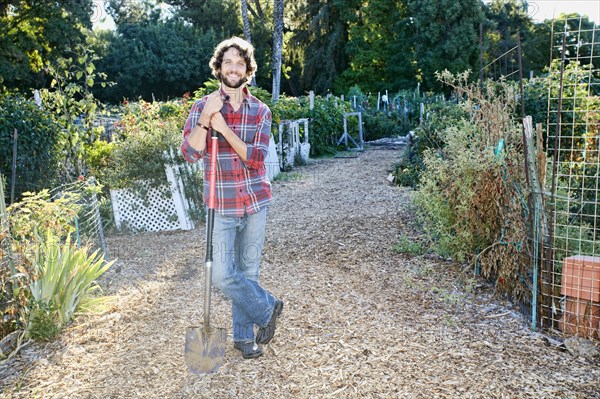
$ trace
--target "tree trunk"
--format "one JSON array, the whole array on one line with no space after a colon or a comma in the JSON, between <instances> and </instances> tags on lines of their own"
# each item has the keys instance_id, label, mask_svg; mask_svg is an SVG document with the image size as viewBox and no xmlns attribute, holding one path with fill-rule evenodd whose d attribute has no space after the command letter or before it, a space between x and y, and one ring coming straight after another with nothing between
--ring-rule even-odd
<instances>
[{"instance_id":1,"label":"tree trunk","mask_svg":"<svg viewBox=\"0 0 600 399\"><path fill-rule=\"evenodd\" d=\"M281 74L282 56L283 34L284 20L283 22L284 6L284 0L274 0L274 11L273 9L274 21L273 44L272 69L273 82L272 89L272 99L275 103L279 99L280 89Z\"/></svg>"},{"instance_id":2,"label":"tree trunk","mask_svg":"<svg viewBox=\"0 0 600 399\"><path fill-rule=\"evenodd\" d=\"M241 11L243 23L243 28L245 39L248 43L252 43L251 36L250 23L248 15L248 4L247 0L241 0ZM254 75L249 85L256 86L256 79Z\"/></svg>"},{"instance_id":3,"label":"tree trunk","mask_svg":"<svg viewBox=\"0 0 600 399\"><path fill-rule=\"evenodd\" d=\"M247 0L241 0L241 11L243 23L243 28L245 39L247 42L251 43L251 37L250 24L248 16L248 5Z\"/></svg>"}]
</instances>

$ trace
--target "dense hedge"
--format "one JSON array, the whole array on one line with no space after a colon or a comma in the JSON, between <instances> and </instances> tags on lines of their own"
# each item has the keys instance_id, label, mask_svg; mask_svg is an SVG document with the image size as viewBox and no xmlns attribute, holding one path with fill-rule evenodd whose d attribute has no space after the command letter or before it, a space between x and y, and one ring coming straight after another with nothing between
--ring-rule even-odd
<instances>
[{"instance_id":1,"label":"dense hedge","mask_svg":"<svg viewBox=\"0 0 600 399\"><path fill-rule=\"evenodd\" d=\"M48 112L36 106L34 102L27 99L20 95L5 95L0 97L0 171L7 179L6 196L10 195L12 172L12 166L14 143L14 129L18 131L17 146L15 193L15 199L19 199L24 191L34 191L51 187L59 175L59 163L65 138L59 125Z\"/></svg>"}]
</instances>

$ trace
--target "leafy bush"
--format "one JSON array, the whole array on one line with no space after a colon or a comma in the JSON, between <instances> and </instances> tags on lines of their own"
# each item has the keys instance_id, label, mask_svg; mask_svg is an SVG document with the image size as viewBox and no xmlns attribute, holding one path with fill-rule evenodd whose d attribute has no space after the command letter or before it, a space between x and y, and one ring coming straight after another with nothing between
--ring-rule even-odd
<instances>
[{"instance_id":1,"label":"leafy bush","mask_svg":"<svg viewBox=\"0 0 600 399\"><path fill-rule=\"evenodd\" d=\"M402 119L395 113L380 113L371 111L367 111L362 114L364 125L364 137L365 141L372 141L386 137L396 137L405 136L408 132L407 127L401 123Z\"/></svg>"},{"instance_id":2,"label":"leafy bush","mask_svg":"<svg viewBox=\"0 0 600 399\"><path fill-rule=\"evenodd\" d=\"M507 84L486 87L482 92L477 85L468 84L464 75L453 76L447 73L439 77L446 83L452 86L463 100L459 105L469 118L456 123L450 118L450 126L434 131L436 135L431 138L434 145L423 151L423 163L426 170L420 174L420 184L415 199L420 219L433 242L433 248L443 255L459 260L472 262L478 266L485 277L498 279L497 289L519 299L528 294L526 244L527 246L526 207L527 190L522 171L523 162L521 128L519 123L511 118L514 110L515 93L514 88Z\"/></svg>"},{"instance_id":3,"label":"leafy bush","mask_svg":"<svg viewBox=\"0 0 600 399\"><path fill-rule=\"evenodd\" d=\"M123 114L121 120L117 125L119 137L111 151L111 161L102 161L111 163L110 171L107 175L108 182L111 188L137 187L140 180L148 181L152 187L162 187L166 182L164 167L165 161L164 152L173 149L179 148L181 141L181 133L187 114L183 103L173 101L166 103L155 102L151 103L141 100L137 102L125 102L123 109ZM161 114L167 116L162 119ZM168 112L164 111L168 108Z\"/></svg>"},{"instance_id":4,"label":"leafy bush","mask_svg":"<svg viewBox=\"0 0 600 399\"><path fill-rule=\"evenodd\" d=\"M316 96L314 103L314 109L309 113L310 120L311 152L314 157L332 155L336 153L338 149L337 142L339 138L343 133L343 114L352 110L349 102L344 101L334 98L324 98ZM358 131L357 124L348 123L348 131Z\"/></svg>"},{"instance_id":5,"label":"leafy bush","mask_svg":"<svg viewBox=\"0 0 600 399\"><path fill-rule=\"evenodd\" d=\"M109 174L112 167L112 158L116 147L116 143L102 140L95 140L92 144L85 147L85 163L87 170L86 176L97 178L96 179L101 182L107 182L109 179Z\"/></svg>"},{"instance_id":6,"label":"leafy bush","mask_svg":"<svg viewBox=\"0 0 600 399\"><path fill-rule=\"evenodd\" d=\"M0 239L3 244L0 248L0 258L8 263L8 268L1 267L0 284L2 296L0 300L0 310L4 320L1 333L6 334L16 329L34 325L32 334L41 336L43 331L56 331L52 327L53 320L60 320L58 313L54 313L57 318L48 316L61 308L54 303L36 301L31 290L35 282L39 280L40 249L45 244L44 237L51 237L57 243L71 242L71 235L75 233L75 219L80 212L85 212L84 197L93 191L98 190L98 186L88 186L82 181L59 195L51 195L47 189L37 193L26 193L22 201L14 203L7 208L3 221L9 228L0 230Z\"/></svg>"},{"instance_id":7,"label":"leafy bush","mask_svg":"<svg viewBox=\"0 0 600 399\"><path fill-rule=\"evenodd\" d=\"M20 95L10 95L0 96L0 173L4 174L11 182L14 138L14 129L18 130L17 151L16 188L15 199L19 199L23 192L48 188L58 179L60 173L59 168L61 153L65 137L59 125L50 113L40 108L33 102ZM11 192L4 192L8 196Z\"/></svg>"},{"instance_id":8,"label":"leafy bush","mask_svg":"<svg viewBox=\"0 0 600 399\"><path fill-rule=\"evenodd\" d=\"M443 133L447 128L460 124L468 115L465 108L451 102L437 102L428 105L428 116L421 124L414 129L414 135L408 147L406 155L399 163L395 165L393 174L396 178L396 184L401 186L416 187L418 184L420 174L424 171L425 167L423 160L424 152L429 149L440 149L444 146Z\"/></svg>"}]
</instances>

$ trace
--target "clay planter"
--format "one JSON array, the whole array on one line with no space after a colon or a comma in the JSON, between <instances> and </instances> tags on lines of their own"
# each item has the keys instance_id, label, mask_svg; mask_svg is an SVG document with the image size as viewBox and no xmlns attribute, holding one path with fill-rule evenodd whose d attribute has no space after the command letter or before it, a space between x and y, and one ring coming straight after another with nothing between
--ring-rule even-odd
<instances>
[{"instance_id":1,"label":"clay planter","mask_svg":"<svg viewBox=\"0 0 600 399\"><path fill-rule=\"evenodd\" d=\"M578 255L564 258L563 265L561 294L566 297L563 315L558 327L566 334L576 334L588 338L600 338L600 257Z\"/></svg>"}]
</instances>

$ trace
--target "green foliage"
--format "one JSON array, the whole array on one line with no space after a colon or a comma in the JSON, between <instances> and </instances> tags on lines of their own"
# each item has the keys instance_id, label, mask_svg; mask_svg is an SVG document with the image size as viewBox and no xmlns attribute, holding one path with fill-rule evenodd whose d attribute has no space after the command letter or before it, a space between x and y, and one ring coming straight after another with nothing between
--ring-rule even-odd
<instances>
[{"instance_id":1,"label":"green foliage","mask_svg":"<svg viewBox=\"0 0 600 399\"><path fill-rule=\"evenodd\" d=\"M137 187L139 182L143 180L150 183L151 187L163 187L166 181L164 167L165 161L164 152L173 149L179 148L181 141L181 134L184 122L187 116L187 111L183 102L172 101L167 103L153 102L152 103L141 100L137 102L126 102L123 107L123 112L121 120L118 124L119 139L111 150L110 171L107 175L109 187L114 188ZM164 114L165 106L169 109L168 116L164 119L159 115Z\"/></svg>"},{"instance_id":2,"label":"green foliage","mask_svg":"<svg viewBox=\"0 0 600 399\"><path fill-rule=\"evenodd\" d=\"M414 38L415 52L418 67L421 71L421 78L425 89L438 91L442 88L435 77L435 71L440 72L446 69L453 73L458 73L467 70L475 70L478 63L478 48L479 24L485 21L480 0L408 0L407 5L414 22L416 33Z\"/></svg>"},{"instance_id":3,"label":"green foliage","mask_svg":"<svg viewBox=\"0 0 600 399\"><path fill-rule=\"evenodd\" d=\"M9 178L11 182L14 139L14 129L18 130L17 149L17 167L15 200L20 198L23 192L48 187L58 178L60 157L63 146L64 135L60 126L47 110L39 108L31 101L18 94L4 96L0 95L0 172ZM5 195L9 196L10 192L5 191Z\"/></svg>"},{"instance_id":4,"label":"green foliage","mask_svg":"<svg viewBox=\"0 0 600 399\"><path fill-rule=\"evenodd\" d=\"M318 2L303 2L295 5L290 17L295 23L295 29L291 32L289 39L292 44L287 51L289 55L285 58L301 60L300 82L304 91L313 90L317 93L324 94L333 89L335 80L349 65L348 55L346 49L349 27L349 22L357 19L362 2L354 0L327 0ZM337 94L343 91L337 90Z\"/></svg>"},{"instance_id":5,"label":"green foliage","mask_svg":"<svg viewBox=\"0 0 600 399\"><path fill-rule=\"evenodd\" d=\"M104 55L98 63L98 69L106 74L109 80L116 82L116 86L95 90L95 94L104 101L117 103L125 99L134 99L140 97L147 101L182 97L184 93L189 92L201 82L211 78L209 62L216 44L215 32L211 30L201 31L181 22L165 21L144 21L119 25L118 30L108 37L109 43Z\"/></svg>"},{"instance_id":6,"label":"green foliage","mask_svg":"<svg viewBox=\"0 0 600 399\"><path fill-rule=\"evenodd\" d=\"M370 110L365 111L367 112L363 112L362 116L364 127L364 141L371 141L386 137L396 137L405 136L408 132L407 127L403 126L402 123L403 119L396 113L383 113Z\"/></svg>"},{"instance_id":7,"label":"green foliage","mask_svg":"<svg viewBox=\"0 0 600 399\"><path fill-rule=\"evenodd\" d=\"M39 241L38 236L43 237L50 234L58 239L64 240L75 231L75 218L86 210L85 205L85 198L100 190L100 186L90 185L84 181L75 183L63 192L51 194L47 189L36 193L28 192L24 194L23 199L10 205L7 210L9 215L10 231L14 252L24 255L23 261L31 258L32 244Z\"/></svg>"},{"instance_id":8,"label":"green foliage","mask_svg":"<svg viewBox=\"0 0 600 399\"><path fill-rule=\"evenodd\" d=\"M599 144L595 127L600 124L600 114L590 111L600 109L600 98L592 92L599 78L590 71L590 65L581 65L576 62L570 62L564 67L563 81L561 125L562 132L560 142L553 140L557 135L556 127L558 122L557 113L552 111L548 116L550 121L546 125L547 110L549 105L552 109L558 109L559 84L560 80L560 65L557 60L552 64L550 73L545 77L536 79L525 86L525 112L533 117L534 122L542 123L543 140L546 144L547 154L553 154L555 148L558 144L558 185L570 187L570 195L580 198L585 205L579 211L579 215L585 215L583 222L592 225L596 223L593 217L587 217L595 214L594 207L597 200L597 177L600 172L598 161ZM550 132L545 131L547 126L551 128ZM552 99L548 103L548 96Z\"/></svg>"},{"instance_id":9,"label":"green foliage","mask_svg":"<svg viewBox=\"0 0 600 399\"><path fill-rule=\"evenodd\" d=\"M38 277L36 261L44 237L52 237L57 242L69 241L71 236L75 231L75 219L79 213L85 210L82 199L93 192L97 192L98 188L82 182L71 186L69 190L52 197L47 189L37 193L26 193L21 201L13 203L8 207L6 215L8 228L0 230L0 239L3 244L0 248L1 259L8 259L11 266L7 271L3 266L0 276L0 285L3 295L0 301L0 310L10 330L25 327L33 317L33 335L52 335L52 323L59 319L57 312L50 318L51 311L57 310L54 304L32 300L31 286ZM0 331L4 334L11 331Z\"/></svg>"},{"instance_id":10,"label":"green foliage","mask_svg":"<svg viewBox=\"0 0 600 399\"><path fill-rule=\"evenodd\" d=\"M489 170L493 176L501 175L500 164L496 162L493 151L481 145L483 132L468 121L463 121L455 126L449 127L441 132L446 143L442 151L433 149L424 151L424 163L428 174L421 175L420 186L415 199L415 203L419 209L427 231L434 240L436 248L442 255L449 255L463 262L479 249L486 247L495 234L494 226L490 226L491 232L485 226L490 220L482 219L473 226L472 204L476 202L480 180ZM464 150L471 147L470 151Z\"/></svg>"},{"instance_id":11,"label":"green foliage","mask_svg":"<svg viewBox=\"0 0 600 399\"><path fill-rule=\"evenodd\" d=\"M171 197L171 190L168 183L165 171L165 164L181 165L185 163L183 157L178 154L177 150L181 144L183 124L188 115L190 103L185 97L182 101L158 102L149 103L142 100L135 102L125 102L121 119L117 126L118 140L111 144L99 144L95 147L99 156L97 160L99 165L109 165L100 175L105 185L113 189L127 188L137 196L142 204L149 206L148 188L159 189L160 196ZM186 196L193 204L189 217L193 220L198 221L203 219L203 210L201 192L202 180L200 175L190 173L184 168L179 168Z\"/></svg>"},{"instance_id":12,"label":"green foliage","mask_svg":"<svg viewBox=\"0 0 600 399\"><path fill-rule=\"evenodd\" d=\"M362 17L350 23L346 52L349 58L349 66L335 82L336 93L353 84L359 84L364 91L371 92L386 90L396 91L416 84L416 72L412 40L406 39L415 35L412 20L409 16L405 1L376 1L363 4L360 11Z\"/></svg>"},{"instance_id":13,"label":"green foliage","mask_svg":"<svg viewBox=\"0 0 600 399\"><path fill-rule=\"evenodd\" d=\"M315 96L314 108L309 115L311 121L310 125L311 147L311 155L316 157L336 154L337 148L337 141L343 133L343 114L346 112L351 112L351 108L350 103L341 101L335 98L323 98ZM353 129L350 124L348 130Z\"/></svg>"},{"instance_id":14,"label":"green foliage","mask_svg":"<svg viewBox=\"0 0 600 399\"><path fill-rule=\"evenodd\" d=\"M521 129L519 123L510 117L515 113L515 87L508 84L486 85L482 91L479 86L467 83L468 78L465 74L454 76L446 72L439 77L445 83L451 86L462 100L460 106L468 117L458 122L440 120L441 124L451 122L445 127L435 131L434 144L423 152L423 164L425 168L420 175L419 188L414 198L420 220L433 243L432 248L443 256L462 261L470 261L478 266L485 277L496 278L503 283L497 286L498 290L520 300L528 294L526 258L527 234L527 187L522 171L523 162Z\"/></svg>"},{"instance_id":15,"label":"green foliage","mask_svg":"<svg viewBox=\"0 0 600 399\"><path fill-rule=\"evenodd\" d=\"M29 287L33 301L37 305L32 317L28 321L27 331L33 331L39 335L41 331L55 331L47 325L54 323L59 327L70 322L79 308L89 309L107 299L93 298L92 293L100 288L95 282L115 261L106 262L98 250L91 254L87 247L78 248L72 243L68 235L66 242L60 242L50 233L41 241L36 253L34 264L34 275ZM36 327L36 320L41 324Z\"/></svg>"},{"instance_id":16,"label":"green foliage","mask_svg":"<svg viewBox=\"0 0 600 399\"><path fill-rule=\"evenodd\" d=\"M77 45L84 42L86 29L91 28L90 14L92 14L93 0L66 0L49 2L36 0L0 1L0 85L24 93L35 87L38 88L44 85L45 69L53 62L67 53Z\"/></svg>"},{"instance_id":17,"label":"green foliage","mask_svg":"<svg viewBox=\"0 0 600 399\"><path fill-rule=\"evenodd\" d=\"M115 142L107 142L103 140L96 140L91 144L85 146L85 163L87 170L86 176L94 177L101 182L108 182L110 171L112 167L112 162L113 154L117 145Z\"/></svg>"},{"instance_id":18,"label":"green foliage","mask_svg":"<svg viewBox=\"0 0 600 399\"><path fill-rule=\"evenodd\" d=\"M517 32L520 36L521 43L527 42L529 34L533 26L533 22L530 17L521 0L493 0L483 7L489 22L486 23L493 26L486 27L486 45L485 58L482 65L486 65L500 57L514 48L517 44ZM523 76L528 76L530 68L525 68ZM545 60L544 66L549 58L549 54ZM547 40L544 47L548 48L548 42Z\"/></svg>"},{"instance_id":19,"label":"green foliage","mask_svg":"<svg viewBox=\"0 0 600 399\"><path fill-rule=\"evenodd\" d=\"M397 242L394 247L394 251L404 254L413 255L420 255L425 254L426 250L419 242L415 242L408 237L402 235Z\"/></svg>"},{"instance_id":20,"label":"green foliage","mask_svg":"<svg viewBox=\"0 0 600 399\"><path fill-rule=\"evenodd\" d=\"M52 305L42 302L31 301L27 317L27 325L26 330L28 336L36 340L43 341L47 341L59 335L61 331L61 324L57 316L57 311Z\"/></svg>"},{"instance_id":21,"label":"green foliage","mask_svg":"<svg viewBox=\"0 0 600 399\"><path fill-rule=\"evenodd\" d=\"M93 51L81 45L68 54L68 58L60 58L47 67L52 80L49 88L40 91L44 106L53 114L61 126L64 133L61 145L66 155L61 171L67 180L80 176L83 171L84 146L91 143L99 137L102 129L92 126L99 106L91 90L98 80L105 78L104 74L96 72L94 62L97 58ZM100 86L106 86L106 82L101 81Z\"/></svg>"},{"instance_id":22,"label":"green foliage","mask_svg":"<svg viewBox=\"0 0 600 399\"><path fill-rule=\"evenodd\" d=\"M181 18L185 21L189 22L195 26L208 30L214 30L217 34L217 40L220 41L233 35L241 33L241 22L239 17L240 13L238 1L234 0L223 0L218 2L218 7L215 7L215 3L208 1L186 0L168 0L164 2L176 7L177 16ZM252 15L258 15L262 17L264 12L258 3L258 9L254 9ZM259 23L257 20L257 25L261 22L265 22L266 18L263 17ZM213 55L211 50L210 55Z\"/></svg>"},{"instance_id":23,"label":"green foliage","mask_svg":"<svg viewBox=\"0 0 600 399\"><path fill-rule=\"evenodd\" d=\"M446 129L452 126L459 125L463 119L468 118L468 114L464 108L452 102L440 101L427 104L426 109L426 117L423 122L414 128L414 136L407 150L406 156L397 164L394 167L394 174L396 178L396 184L416 188L421 174L425 169L424 160L424 152L429 149L441 149L444 144L443 136ZM413 108L417 106L414 103Z\"/></svg>"}]
</instances>

